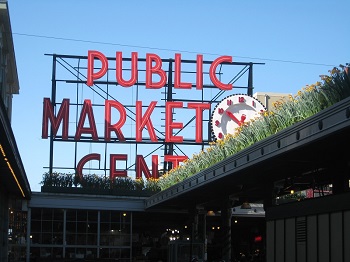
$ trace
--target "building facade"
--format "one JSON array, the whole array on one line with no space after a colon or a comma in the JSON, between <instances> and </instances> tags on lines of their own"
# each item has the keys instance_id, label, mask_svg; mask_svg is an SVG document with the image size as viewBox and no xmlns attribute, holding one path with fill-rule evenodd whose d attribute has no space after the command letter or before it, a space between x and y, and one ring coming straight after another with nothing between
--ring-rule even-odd
<instances>
[{"instance_id":1,"label":"building facade","mask_svg":"<svg viewBox=\"0 0 350 262\"><path fill-rule=\"evenodd\" d=\"M189 261L191 257L196 257L201 261L213 261L218 259L222 256L221 247L221 239L224 233L220 212L207 212L203 210L193 213L193 210L179 209L157 210L149 211L145 210L145 202L148 197L57 193L33 192L30 201L24 200L18 209L13 211L13 219L10 219L10 225L17 225L16 237L9 241L10 256L8 261L74 261L78 260L89 261L161 261L177 262L182 261ZM251 204L251 209L233 208L232 213L232 247L234 256L239 257L240 253L253 253L264 249L263 241L265 229L264 213L261 205Z\"/></svg>"},{"instance_id":2,"label":"building facade","mask_svg":"<svg viewBox=\"0 0 350 262\"><path fill-rule=\"evenodd\" d=\"M0 261L7 261L8 257L8 237L17 230L23 229L9 227L10 221L13 214L13 205L18 200L30 199L31 191L16 143L11 127L12 99L13 94L19 94L19 85L17 73L16 62L13 44L11 27L7 2L5 1L0 1L0 242Z\"/></svg>"},{"instance_id":3,"label":"building facade","mask_svg":"<svg viewBox=\"0 0 350 262\"><path fill-rule=\"evenodd\" d=\"M11 127L12 95L19 93L19 87L7 1L0 1L0 195L0 262L11 261L72 261L76 260L95 261L102 260L135 261L189 261L193 256L202 261L229 260L245 255L264 255L255 257L258 261L289 262L320 261L349 261L350 228L349 183L349 157L344 153L350 146L349 134L350 126L350 98L346 99L316 115L298 123L248 148L193 176L149 197L112 195L31 192L26 175ZM281 205L276 202L277 192L297 185L307 190L332 185L331 195ZM263 202L267 217L253 217L242 219L237 214L238 203L242 209L250 207L253 214L257 213L249 203ZM281 95L262 93L255 96L269 108Z\"/></svg>"}]
</instances>

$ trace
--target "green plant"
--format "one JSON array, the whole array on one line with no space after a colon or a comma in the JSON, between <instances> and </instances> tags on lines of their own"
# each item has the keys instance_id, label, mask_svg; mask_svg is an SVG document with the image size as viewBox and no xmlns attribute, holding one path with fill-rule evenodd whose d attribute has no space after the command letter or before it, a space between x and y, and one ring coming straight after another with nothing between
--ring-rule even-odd
<instances>
[{"instance_id":1,"label":"green plant","mask_svg":"<svg viewBox=\"0 0 350 262\"><path fill-rule=\"evenodd\" d=\"M159 186L158 181L159 181L158 179L150 178L146 180L145 189L153 192L157 192L161 190L161 188Z\"/></svg>"},{"instance_id":2,"label":"green plant","mask_svg":"<svg viewBox=\"0 0 350 262\"><path fill-rule=\"evenodd\" d=\"M294 96L290 96L276 103L273 110L264 112L257 118L237 128L235 134L228 134L224 139L211 143L209 147L195 155L186 161L181 165L164 174L159 180L159 187L163 190L205 169L261 140L311 116L324 109L345 98L350 96L350 84L348 71L348 67L340 66L340 69L334 68L330 71L330 76L325 76L321 77L322 82L318 82L313 85L307 86L300 91Z\"/></svg>"},{"instance_id":3,"label":"green plant","mask_svg":"<svg viewBox=\"0 0 350 262\"><path fill-rule=\"evenodd\" d=\"M170 187L236 153L263 139L276 133L290 126L311 116L345 98L350 96L350 84L348 71L348 67L340 66L329 71L330 75L321 77L321 81L313 85L307 86L302 89L294 96L288 96L275 103L272 110L261 113L261 116L237 128L235 134L228 134L224 139L213 142L205 149L194 155L175 168L161 175L159 179L149 179L145 182L142 178L134 180L128 177L117 177L112 181L108 178L95 175L84 175L82 180L79 176L68 175L59 173L50 174L45 172L41 184L45 186L72 186L72 185L90 188L141 190L146 189L154 191L163 190Z\"/></svg>"},{"instance_id":4,"label":"green plant","mask_svg":"<svg viewBox=\"0 0 350 262\"><path fill-rule=\"evenodd\" d=\"M137 190L143 190L145 186L145 182L144 182L143 178L138 178L134 180L134 188Z\"/></svg>"},{"instance_id":5,"label":"green plant","mask_svg":"<svg viewBox=\"0 0 350 262\"><path fill-rule=\"evenodd\" d=\"M306 196L303 192L297 191L299 192L296 192L288 194L278 197L278 199L287 199L285 200L289 199L298 200L298 201L302 200L306 198Z\"/></svg>"},{"instance_id":6,"label":"green plant","mask_svg":"<svg viewBox=\"0 0 350 262\"><path fill-rule=\"evenodd\" d=\"M41 182L39 183L43 186L47 186L63 187L71 187L73 184L73 174L69 173L68 174L56 172L51 173L47 172L43 174L43 178Z\"/></svg>"},{"instance_id":7,"label":"green plant","mask_svg":"<svg viewBox=\"0 0 350 262\"><path fill-rule=\"evenodd\" d=\"M133 180L129 177L116 177L113 179L112 188L115 189L132 190L134 190L135 189Z\"/></svg>"}]
</instances>

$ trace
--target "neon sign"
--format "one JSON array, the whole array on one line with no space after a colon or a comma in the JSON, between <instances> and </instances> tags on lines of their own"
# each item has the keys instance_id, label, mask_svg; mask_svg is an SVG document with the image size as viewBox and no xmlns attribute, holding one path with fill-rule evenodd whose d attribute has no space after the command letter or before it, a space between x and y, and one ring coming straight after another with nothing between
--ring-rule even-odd
<instances>
[{"instance_id":1,"label":"neon sign","mask_svg":"<svg viewBox=\"0 0 350 262\"><path fill-rule=\"evenodd\" d=\"M146 54L146 88L153 88L158 89L164 87L167 82L166 72L162 68L162 60L157 54ZM105 75L108 69L108 60L101 52L95 51L88 51L88 68L87 85L92 86L94 80L98 79ZM137 80L138 70L137 62L138 60L138 52L132 52L131 65L131 78L128 80L124 80L122 74L122 52L116 52L116 79L119 84L124 87L129 87L135 84ZM225 84L220 81L219 80L216 75L216 71L218 66L223 63L232 63L232 56L221 56L213 61L210 67L209 72L210 78L214 85L223 90L232 90L232 83ZM192 89L192 83L186 82L181 82L181 54L176 53L175 56L175 69L174 73L175 75L174 88ZM197 55L196 66L196 89L203 89L203 55ZM102 64L100 71L94 73L94 63L97 58ZM158 82L153 82L152 77L154 74L158 75L160 79Z\"/></svg>"},{"instance_id":2,"label":"neon sign","mask_svg":"<svg viewBox=\"0 0 350 262\"><path fill-rule=\"evenodd\" d=\"M53 55L54 60L51 98L43 98L42 139L49 139L53 142L75 142L75 155L74 168L76 175L83 176L83 170L92 163L105 163L102 169L107 170L110 178L127 176L129 167L133 167L136 177L159 178L159 155L172 169L188 158L182 150L178 153L174 153L176 145L207 145L211 140L209 128L209 118L215 99L206 97L206 92L218 92L217 98L225 92L233 89L233 82L221 79L223 66L233 66L232 56L221 56L212 61L205 61L202 55L198 54L195 60L182 60L181 54L175 54L174 59L163 59L155 54L146 54L145 58L139 58L138 52L131 52L131 58L123 58L122 52L116 52L115 57L107 57L99 51L88 51L88 55L83 57L77 56ZM81 149L77 154L77 145L86 142L97 145L104 144L118 149L118 153L108 149L103 154L96 152L81 155ZM67 59L78 60L78 66L72 66L75 78L68 78L58 79L56 65L65 63ZM161 155L152 152L146 155L138 152L140 146L162 145L165 154ZM58 90L65 89L67 85L76 83L76 97L72 91L57 96ZM137 147L131 155L123 151L123 146L134 143ZM54 168L53 150L50 150L50 169ZM131 157L133 162L126 169L120 166L128 162ZM181 133L186 127L191 138L185 137ZM236 63L250 69L251 63ZM145 162L148 156L151 160L151 167ZM184 94L182 98L175 98L176 93ZM87 89L98 96L87 95ZM185 69L188 63L193 66L191 70ZM133 98L131 104L124 101ZM194 98L194 94L199 94L199 98ZM80 66L81 61L85 62L84 66ZM132 89L137 90L135 96ZM163 99L158 97L164 93ZM63 60L58 63L58 59Z\"/></svg>"}]
</instances>

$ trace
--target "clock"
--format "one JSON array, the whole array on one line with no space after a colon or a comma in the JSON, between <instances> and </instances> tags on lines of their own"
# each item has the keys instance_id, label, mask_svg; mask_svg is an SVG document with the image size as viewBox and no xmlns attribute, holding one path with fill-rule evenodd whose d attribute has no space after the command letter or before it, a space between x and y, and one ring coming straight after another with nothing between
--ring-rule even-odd
<instances>
[{"instance_id":1,"label":"clock","mask_svg":"<svg viewBox=\"0 0 350 262\"><path fill-rule=\"evenodd\" d=\"M237 94L228 96L218 103L214 109L212 114L211 121L212 131L216 139L223 139L225 135L230 134L235 134L236 128L251 120L252 119L260 116L260 113L266 110L265 106L258 100L251 96L242 94Z\"/></svg>"}]
</instances>

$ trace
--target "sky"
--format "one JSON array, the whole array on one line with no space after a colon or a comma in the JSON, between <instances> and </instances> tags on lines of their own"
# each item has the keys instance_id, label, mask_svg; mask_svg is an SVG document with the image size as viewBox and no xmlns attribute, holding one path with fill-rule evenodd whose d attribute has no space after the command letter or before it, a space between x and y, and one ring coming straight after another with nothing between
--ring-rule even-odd
<instances>
[{"instance_id":1,"label":"sky","mask_svg":"<svg viewBox=\"0 0 350 262\"><path fill-rule=\"evenodd\" d=\"M196 59L196 54L202 54L205 60L211 61L221 56L227 55L233 57L233 61L263 63L254 67L254 92L273 92L294 94L305 86L320 80L320 75L327 75L333 67L350 62L350 41L348 12L350 5L349 0L321 1L259 1L255 0L241 1L207 1L184 1L139 1L135 0L123 1L104 0L100 1L75 0L47 1L42 0L28 1L8 0L20 88L20 94L13 96L12 127L32 191L40 191L40 182L48 164L49 142L41 137L43 105L43 98L51 96L52 57L45 54L87 55L88 50L97 50L108 56L114 56L118 50L130 58L131 52L138 52L139 57L145 57L145 53L154 53L163 58L174 58L175 53L181 53L182 59ZM64 160L71 155L63 150L54 157Z\"/></svg>"}]
</instances>

